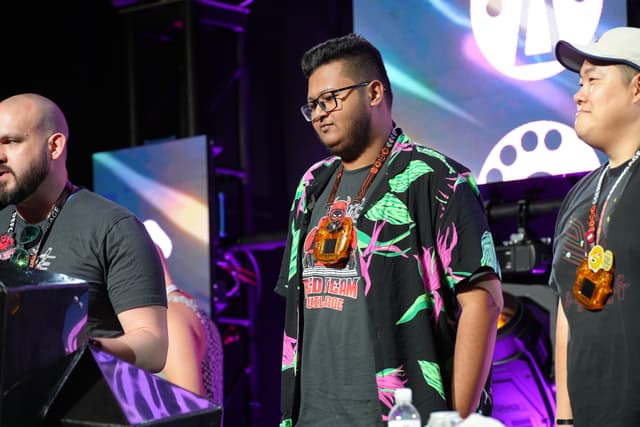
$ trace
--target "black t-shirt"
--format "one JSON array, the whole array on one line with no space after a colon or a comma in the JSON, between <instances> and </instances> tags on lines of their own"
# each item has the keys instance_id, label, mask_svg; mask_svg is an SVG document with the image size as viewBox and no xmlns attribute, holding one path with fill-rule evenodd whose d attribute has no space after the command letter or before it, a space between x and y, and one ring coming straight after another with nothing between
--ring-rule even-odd
<instances>
[{"instance_id":1,"label":"black t-shirt","mask_svg":"<svg viewBox=\"0 0 640 427\"><path fill-rule=\"evenodd\" d=\"M344 171L334 202L331 207L326 207L333 185L333 181L319 197L311 218L312 230L304 247L305 269L303 273L304 305L304 343L302 347L301 378L301 406L298 426L323 426L332 427L348 421L350 426L370 427L381 423L375 376L374 354L369 331L370 324L364 292L364 283L359 272L356 251L352 251L346 266L340 269L325 267L313 257L312 240L317 231L317 225L322 217L344 211L345 216L352 218L355 198L370 168L366 167L355 171ZM352 242L356 243L355 233Z\"/></svg>"},{"instance_id":2,"label":"black t-shirt","mask_svg":"<svg viewBox=\"0 0 640 427\"><path fill-rule=\"evenodd\" d=\"M64 274L89 282L89 298L88 321L89 333L93 336L115 336L122 333L122 328L115 314L136 307L156 305L166 306L166 296L162 266L154 245L143 225L130 211L86 189L80 189L68 198L40 247L35 268ZM3 228L8 226L15 207L9 206L0 211L0 232L4 233ZM17 215L15 232L18 237L26 224Z\"/></svg>"},{"instance_id":3,"label":"black t-shirt","mask_svg":"<svg viewBox=\"0 0 640 427\"><path fill-rule=\"evenodd\" d=\"M589 211L602 168L583 178L569 193L559 213L554 244L554 257L551 283L558 291L569 326L568 358L567 365L569 395L576 426L615 426L624 427L640 425L640 295L636 287L640 286L640 230L638 219L640 204L640 176L638 164L634 164L627 175L620 181L608 202L598 235L597 243L614 254L614 268L613 293L608 299L604 309L600 311L589 311L576 301L572 289L576 276L576 269L583 260L589 248L584 237L588 227ZM598 219L609 191L626 165L608 171L598 202Z\"/></svg>"}]
</instances>

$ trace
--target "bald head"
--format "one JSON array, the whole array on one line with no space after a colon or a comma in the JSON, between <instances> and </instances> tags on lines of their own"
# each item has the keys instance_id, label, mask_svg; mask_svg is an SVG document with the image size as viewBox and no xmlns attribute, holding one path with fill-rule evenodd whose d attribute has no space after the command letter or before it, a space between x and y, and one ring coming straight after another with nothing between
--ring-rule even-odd
<instances>
[{"instance_id":1,"label":"bald head","mask_svg":"<svg viewBox=\"0 0 640 427\"><path fill-rule=\"evenodd\" d=\"M26 93L13 96L0 101L0 176L5 177L0 183L0 205L13 204L20 205L23 217L28 214L26 206L29 205L34 213L33 217L38 217L41 211L48 212L51 200L57 198L68 178L66 166L66 145L69 132L67 122L60 108L50 99L34 93Z\"/></svg>"},{"instance_id":2,"label":"bald head","mask_svg":"<svg viewBox=\"0 0 640 427\"><path fill-rule=\"evenodd\" d=\"M33 128L45 134L62 133L67 140L69 136L68 125L65 116L59 107L51 100L43 96L33 93L25 93L12 96L0 102L0 110L7 108L22 116L26 120L30 120Z\"/></svg>"}]
</instances>

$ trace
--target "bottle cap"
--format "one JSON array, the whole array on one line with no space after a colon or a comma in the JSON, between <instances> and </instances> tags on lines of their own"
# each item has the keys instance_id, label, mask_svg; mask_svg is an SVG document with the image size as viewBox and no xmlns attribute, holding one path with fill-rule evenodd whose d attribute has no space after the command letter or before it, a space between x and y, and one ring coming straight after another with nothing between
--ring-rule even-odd
<instances>
[{"instance_id":1,"label":"bottle cap","mask_svg":"<svg viewBox=\"0 0 640 427\"><path fill-rule=\"evenodd\" d=\"M411 402L412 398L412 390L409 388L397 388L394 393L395 397L396 403L401 402Z\"/></svg>"}]
</instances>

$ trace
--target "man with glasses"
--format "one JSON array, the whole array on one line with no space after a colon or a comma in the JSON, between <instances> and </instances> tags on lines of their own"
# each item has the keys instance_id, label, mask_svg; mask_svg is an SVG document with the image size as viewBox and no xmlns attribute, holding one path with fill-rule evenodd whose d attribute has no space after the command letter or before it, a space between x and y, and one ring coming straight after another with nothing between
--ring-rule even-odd
<instances>
[{"instance_id":1,"label":"man with glasses","mask_svg":"<svg viewBox=\"0 0 640 427\"><path fill-rule=\"evenodd\" d=\"M89 282L88 331L95 344L118 357L151 372L158 372L164 366L167 350L166 298L163 269L155 247L144 227L132 213L86 189L77 187L69 182L66 164L68 135L68 126L62 111L51 100L36 94L19 94L0 101L0 259L13 263L19 268L32 268L65 274Z\"/></svg>"},{"instance_id":2,"label":"man with glasses","mask_svg":"<svg viewBox=\"0 0 640 427\"><path fill-rule=\"evenodd\" d=\"M302 69L308 80L308 99L300 109L331 155L308 169L299 184L293 202L288 237L276 291L287 299L282 361L282 426L363 426L384 425L397 388L406 387L413 389L413 399L425 423L431 411L456 409L463 417L477 411L487 414L491 405L488 383L498 319L502 306L502 294L493 242L477 188L468 169L440 153L412 141L392 120L392 91L379 51L362 37L352 34L323 42L307 51L302 58Z\"/></svg>"}]
</instances>

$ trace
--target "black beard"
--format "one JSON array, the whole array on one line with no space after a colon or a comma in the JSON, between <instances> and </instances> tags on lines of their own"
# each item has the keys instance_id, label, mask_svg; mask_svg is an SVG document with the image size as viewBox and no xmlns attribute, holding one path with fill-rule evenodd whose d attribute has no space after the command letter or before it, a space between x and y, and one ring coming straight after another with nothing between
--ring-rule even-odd
<instances>
[{"instance_id":1,"label":"black beard","mask_svg":"<svg viewBox=\"0 0 640 427\"><path fill-rule=\"evenodd\" d=\"M369 140L370 116L364 116L357 119L354 119L351 134L349 138L351 142L340 150L333 150L329 149L330 153L339 157L345 162L349 163L357 159L364 151L368 146L370 142Z\"/></svg>"},{"instance_id":2,"label":"black beard","mask_svg":"<svg viewBox=\"0 0 640 427\"><path fill-rule=\"evenodd\" d=\"M16 186L14 190L10 191L4 191L0 190L0 209L4 209L7 205L17 205L32 195L46 178L49 172L49 167L46 152L43 152L43 156L32 164L27 173L22 179L18 179L18 178L13 171L9 171L16 178Z\"/></svg>"}]
</instances>

